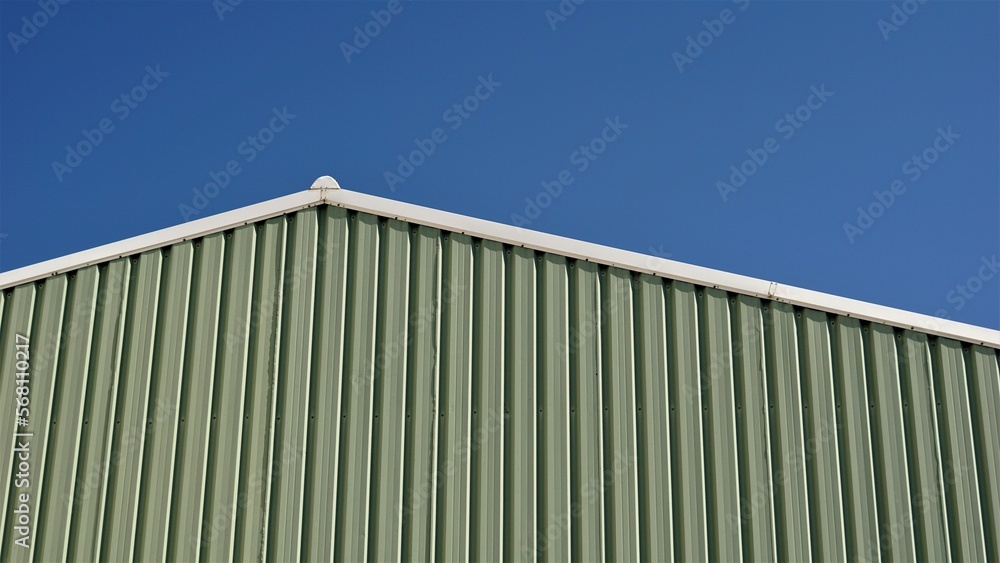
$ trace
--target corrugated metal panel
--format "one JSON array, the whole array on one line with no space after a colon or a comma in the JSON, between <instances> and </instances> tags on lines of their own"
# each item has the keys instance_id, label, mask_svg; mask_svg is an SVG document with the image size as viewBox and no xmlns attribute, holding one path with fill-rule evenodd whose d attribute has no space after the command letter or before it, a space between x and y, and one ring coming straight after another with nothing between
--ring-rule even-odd
<instances>
[{"instance_id":1,"label":"corrugated metal panel","mask_svg":"<svg viewBox=\"0 0 1000 563\"><path fill-rule=\"evenodd\" d=\"M4 483L0 559L5 561L148 560L539 560L1000 560L1000 374L998 350L518 247L332 206L319 206L17 286L0 294L0 362L6 375L16 371L16 334L31 335L30 425L16 427L14 375L0 390L0 481ZM30 490L18 489L14 432L30 431ZM19 494L30 493L32 548L16 546Z\"/></svg>"}]
</instances>

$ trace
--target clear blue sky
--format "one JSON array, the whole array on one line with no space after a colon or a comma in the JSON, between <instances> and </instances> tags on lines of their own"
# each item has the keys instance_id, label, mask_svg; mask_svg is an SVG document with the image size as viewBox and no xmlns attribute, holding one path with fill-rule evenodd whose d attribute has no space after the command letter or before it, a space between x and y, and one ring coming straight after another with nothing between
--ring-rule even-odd
<instances>
[{"instance_id":1,"label":"clear blue sky","mask_svg":"<svg viewBox=\"0 0 1000 563\"><path fill-rule=\"evenodd\" d=\"M46 15L38 2L0 1L0 249L0 269L7 270L301 190L322 174L334 175L345 188L501 222L528 220L531 228L770 280L995 328L1000 327L1000 182L1000 10L996 1L862 2L562 2L541 2L273 2L222 0L135 2L73 0ZM212 198L197 202L192 190L202 188L229 165L239 172Z\"/></svg>"}]
</instances>

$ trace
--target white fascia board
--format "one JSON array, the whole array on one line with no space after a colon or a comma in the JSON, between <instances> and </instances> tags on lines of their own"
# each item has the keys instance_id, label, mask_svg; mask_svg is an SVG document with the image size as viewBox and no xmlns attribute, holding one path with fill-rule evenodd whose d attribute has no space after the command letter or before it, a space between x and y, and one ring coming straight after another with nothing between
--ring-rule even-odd
<instances>
[{"instance_id":1,"label":"white fascia board","mask_svg":"<svg viewBox=\"0 0 1000 563\"><path fill-rule=\"evenodd\" d=\"M162 247L259 221L323 203L323 191L313 190L298 193L197 220L50 260L6 272L0 273L0 290L126 256L134 255L148 250Z\"/></svg>"},{"instance_id":2,"label":"white fascia board","mask_svg":"<svg viewBox=\"0 0 1000 563\"><path fill-rule=\"evenodd\" d=\"M456 214L341 189L313 189L135 237L0 274L0 290L157 248L196 238L325 203L345 208L537 250L671 279L810 308L1000 349L1000 331L892 308L656 257Z\"/></svg>"},{"instance_id":3,"label":"white fascia board","mask_svg":"<svg viewBox=\"0 0 1000 563\"><path fill-rule=\"evenodd\" d=\"M342 189L324 191L324 197L328 204L486 239L672 279L809 308L996 348L1000 348L1000 331L823 293L623 250L432 209Z\"/></svg>"}]
</instances>

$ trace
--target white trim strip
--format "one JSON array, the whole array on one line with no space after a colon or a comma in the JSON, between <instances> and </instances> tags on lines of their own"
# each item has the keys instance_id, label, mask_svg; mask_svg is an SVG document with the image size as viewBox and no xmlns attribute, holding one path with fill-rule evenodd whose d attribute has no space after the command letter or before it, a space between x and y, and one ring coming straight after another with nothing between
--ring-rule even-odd
<instances>
[{"instance_id":1,"label":"white trim strip","mask_svg":"<svg viewBox=\"0 0 1000 563\"><path fill-rule=\"evenodd\" d=\"M810 308L955 339L1000 349L1000 331L878 305L702 267L460 215L341 189L313 189L91 249L0 274L0 290L77 269L281 215L325 202L333 205L510 244L644 273Z\"/></svg>"},{"instance_id":2,"label":"white trim strip","mask_svg":"<svg viewBox=\"0 0 1000 563\"><path fill-rule=\"evenodd\" d=\"M478 237L626 269L777 301L951 338L1000 349L1000 331L809 290L623 250L432 209L341 189L325 191L324 197L330 204Z\"/></svg>"},{"instance_id":3,"label":"white trim strip","mask_svg":"<svg viewBox=\"0 0 1000 563\"><path fill-rule=\"evenodd\" d=\"M165 246L266 219L299 209L323 203L322 191L305 191L160 230L6 272L0 273L0 290L126 256Z\"/></svg>"}]
</instances>

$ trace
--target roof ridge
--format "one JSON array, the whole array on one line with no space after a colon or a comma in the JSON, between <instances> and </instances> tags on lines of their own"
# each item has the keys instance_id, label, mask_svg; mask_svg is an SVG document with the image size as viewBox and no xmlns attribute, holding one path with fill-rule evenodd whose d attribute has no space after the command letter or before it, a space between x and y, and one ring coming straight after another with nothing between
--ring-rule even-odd
<instances>
[{"instance_id":1,"label":"roof ridge","mask_svg":"<svg viewBox=\"0 0 1000 563\"><path fill-rule=\"evenodd\" d=\"M327 204L437 228L629 270L810 308L845 316L956 339L1000 349L1000 331L852 299L703 267L457 214L342 189L332 177L322 176L308 190L141 235L6 272L0 273L0 290L126 256L192 239L310 207Z\"/></svg>"}]
</instances>

